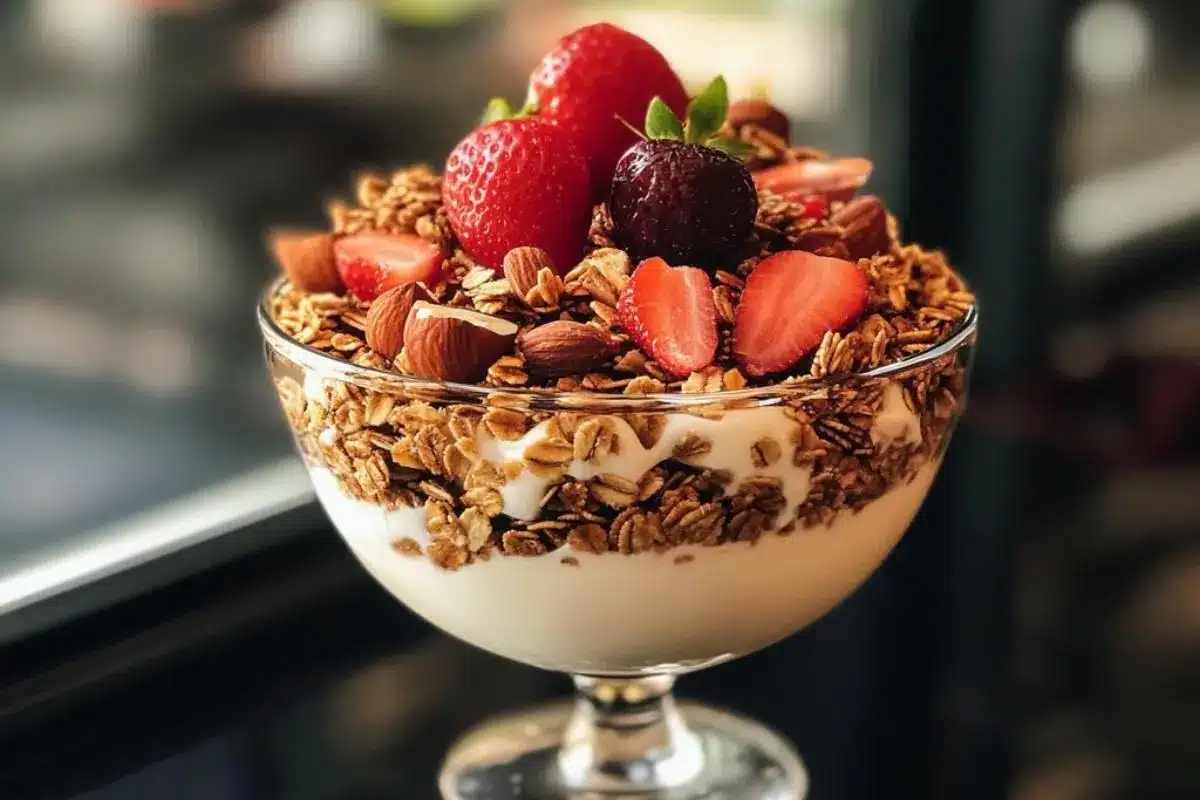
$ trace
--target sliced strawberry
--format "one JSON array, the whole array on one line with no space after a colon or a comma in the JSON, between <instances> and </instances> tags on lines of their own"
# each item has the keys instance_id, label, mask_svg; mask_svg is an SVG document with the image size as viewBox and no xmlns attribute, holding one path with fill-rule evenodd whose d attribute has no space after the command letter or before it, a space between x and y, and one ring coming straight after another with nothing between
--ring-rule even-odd
<instances>
[{"instance_id":1,"label":"sliced strawberry","mask_svg":"<svg viewBox=\"0 0 1200 800\"><path fill-rule=\"evenodd\" d=\"M851 262L800 251L784 251L769 257L758 264L748 278L736 311L733 335L733 352L748 375L757 377L786 370L815 349L829 330L843 330L858 319L866 307L868 284L864 271Z\"/></svg>"},{"instance_id":2,"label":"sliced strawberry","mask_svg":"<svg viewBox=\"0 0 1200 800\"><path fill-rule=\"evenodd\" d=\"M852 197L855 191L865 185L873 169L872 161L864 158L844 158L827 161L811 159L771 166L753 173L754 182L759 189L766 189L781 195L792 193L796 196L815 194L825 195L830 201L845 201Z\"/></svg>"},{"instance_id":3,"label":"sliced strawberry","mask_svg":"<svg viewBox=\"0 0 1200 800\"><path fill-rule=\"evenodd\" d=\"M654 257L641 262L618 302L618 315L622 325L638 345L665 369L677 376L685 376L712 363L717 347L716 313L712 295L712 286L706 272L692 267L671 267L662 258Z\"/></svg>"},{"instance_id":4,"label":"sliced strawberry","mask_svg":"<svg viewBox=\"0 0 1200 800\"><path fill-rule=\"evenodd\" d=\"M412 234L361 233L339 239L334 245L334 255L337 269L345 286L361 300L368 301L396 286L420 281L433 282L441 271L442 253L438 246Z\"/></svg>"}]
</instances>

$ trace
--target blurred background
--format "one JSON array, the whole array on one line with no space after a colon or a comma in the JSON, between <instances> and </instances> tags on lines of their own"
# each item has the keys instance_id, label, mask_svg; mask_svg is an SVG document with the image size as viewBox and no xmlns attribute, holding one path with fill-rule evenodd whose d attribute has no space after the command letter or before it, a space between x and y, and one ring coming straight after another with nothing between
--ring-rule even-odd
<instances>
[{"instance_id":1,"label":"blurred background","mask_svg":"<svg viewBox=\"0 0 1200 800\"><path fill-rule=\"evenodd\" d=\"M0 797L424 798L444 745L484 712L565 691L564 683L465 649L413 620L352 564L314 507L263 368L251 304L271 272L261 241L270 223L323 224L323 199L349 191L356 170L442 159L494 94L520 100L529 71L559 34L607 18L655 42L693 89L720 67L734 94L765 93L792 118L795 141L876 161L874 189L890 202L910 237L946 249L982 297L983 319L973 404L930 504L894 558L861 592L822 622L772 651L685 680L682 692L736 706L786 730L810 762L818 797L1013 797L1025 800L1200 797L1200 250L1200 4L1175 0L718 0L628 2L523 0L6 0L0 9L0 489Z\"/></svg>"}]
</instances>

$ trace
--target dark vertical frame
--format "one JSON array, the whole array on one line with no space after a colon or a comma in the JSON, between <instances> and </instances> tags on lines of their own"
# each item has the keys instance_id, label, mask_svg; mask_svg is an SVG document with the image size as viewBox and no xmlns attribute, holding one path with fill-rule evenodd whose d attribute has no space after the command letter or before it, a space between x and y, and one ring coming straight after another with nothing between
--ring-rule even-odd
<instances>
[{"instance_id":1,"label":"dark vertical frame","mask_svg":"<svg viewBox=\"0 0 1200 800\"><path fill-rule=\"evenodd\" d=\"M945 248L981 297L982 321L975 376L977 390L1010 382L1037 365L1045 345L1044 300L1066 23L1075 4L1042 0L892 0L857 4L855 45L870 41L875 58L856 61L858 101L870 103L870 153L904 166L880 172L878 189L892 197L908 238ZM872 733L881 761L878 789L894 796L998 800L1008 793L1010 574L1014 535L1028 524L1026 499L1038 468L1017 445L982 436L968 423L961 427L936 490L888 569L887 647L879 652L887 665L877 717L888 722Z\"/></svg>"}]
</instances>

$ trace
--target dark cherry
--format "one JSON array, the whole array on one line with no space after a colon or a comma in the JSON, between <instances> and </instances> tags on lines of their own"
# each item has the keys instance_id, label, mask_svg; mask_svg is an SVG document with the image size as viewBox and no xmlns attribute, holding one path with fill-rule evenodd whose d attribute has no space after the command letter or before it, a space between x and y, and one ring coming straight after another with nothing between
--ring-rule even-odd
<instances>
[{"instance_id":1,"label":"dark cherry","mask_svg":"<svg viewBox=\"0 0 1200 800\"><path fill-rule=\"evenodd\" d=\"M698 144L666 139L645 140L626 151L617 164L611 188L609 207L617 243L628 251L635 263L656 255L673 265L729 266L728 260L740 250L751 232L757 212L757 192L751 176L739 160L719 150Z\"/></svg>"}]
</instances>

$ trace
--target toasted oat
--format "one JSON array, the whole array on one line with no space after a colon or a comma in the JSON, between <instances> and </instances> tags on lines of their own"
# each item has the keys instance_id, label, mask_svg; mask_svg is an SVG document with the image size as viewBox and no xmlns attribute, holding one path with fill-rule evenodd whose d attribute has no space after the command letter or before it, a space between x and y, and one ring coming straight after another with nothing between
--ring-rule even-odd
<instances>
[{"instance_id":1,"label":"toasted oat","mask_svg":"<svg viewBox=\"0 0 1200 800\"><path fill-rule=\"evenodd\" d=\"M620 453L620 439L614 418L606 416L595 416L588 419L578 426L573 436L574 460L584 462L593 463Z\"/></svg>"},{"instance_id":2,"label":"toasted oat","mask_svg":"<svg viewBox=\"0 0 1200 800\"><path fill-rule=\"evenodd\" d=\"M410 537L406 537L392 541L392 547L398 554L409 556L420 556L424 554L421 545L414 539Z\"/></svg>"},{"instance_id":3,"label":"toasted oat","mask_svg":"<svg viewBox=\"0 0 1200 800\"><path fill-rule=\"evenodd\" d=\"M608 545L612 550L625 554L641 553L651 549L663 533L659 513L629 507L614 519L609 530Z\"/></svg>"},{"instance_id":4,"label":"toasted oat","mask_svg":"<svg viewBox=\"0 0 1200 800\"><path fill-rule=\"evenodd\" d=\"M751 445L751 457L753 465L757 468L764 468L773 464L780 458L783 449L775 439L769 437L765 437L758 440Z\"/></svg>"},{"instance_id":5,"label":"toasted oat","mask_svg":"<svg viewBox=\"0 0 1200 800\"><path fill-rule=\"evenodd\" d=\"M547 548L538 535L534 532L526 530L514 529L504 533L502 537L502 550L506 555L527 556L538 556L547 552Z\"/></svg>"},{"instance_id":6,"label":"toasted oat","mask_svg":"<svg viewBox=\"0 0 1200 800\"><path fill-rule=\"evenodd\" d=\"M672 457L680 459L685 459L695 458L710 453L712 449L712 444L711 440L692 431L687 431L672 450Z\"/></svg>"},{"instance_id":7,"label":"toasted oat","mask_svg":"<svg viewBox=\"0 0 1200 800\"><path fill-rule=\"evenodd\" d=\"M526 447L523 453L524 462L529 471L538 477L549 478L557 478L564 474L574 456L574 449L571 443L559 437L552 436L541 439Z\"/></svg>"},{"instance_id":8,"label":"toasted oat","mask_svg":"<svg viewBox=\"0 0 1200 800\"><path fill-rule=\"evenodd\" d=\"M489 367L486 380L488 384L498 386L525 386L529 381L529 376L524 367L524 359L518 354L509 354L501 357Z\"/></svg>"},{"instance_id":9,"label":"toasted oat","mask_svg":"<svg viewBox=\"0 0 1200 800\"><path fill-rule=\"evenodd\" d=\"M468 547L473 552L477 552L488 545L492 532L492 526L489 516L477 508L472 507L463 512L460 518L460 523L466 534Z\"/></svg>"},{"instance_id":10,"label":"toasted oat","mask_svg":"<svg viewBox=\"0 0 1200 800\"><path fill-rule=\"evenodd\" d=\"M631 504L635 499L638 493L638 484L621 476L610 473L605 473L591 480L589 487L591 494L600 502L613 508L623 508Z\"/></svg>"},{"instance_id":11,"label":"toasted oat","mask_svg":"<svg viewBox=\"0 0 1200 800\"><path fill-rule=\"evenodd\" d=\"M482 416L482 423L485 429L495 438L502 441L513 441L521 438L527 430L527 418L521 411L499 407L490 409Z\"/></svg>"},{"instance_id":12,"label":"toasted oat","mask_svg":"<svg viewBox=\"0 0 1200 800\"><path fill-rule=\"evenodd\" d=\"M597 554L605 553L608 548L608 532L598 524L589 523L573 528L568 535L567 543L572 549Z\"/></svg>"}]
</instances>

